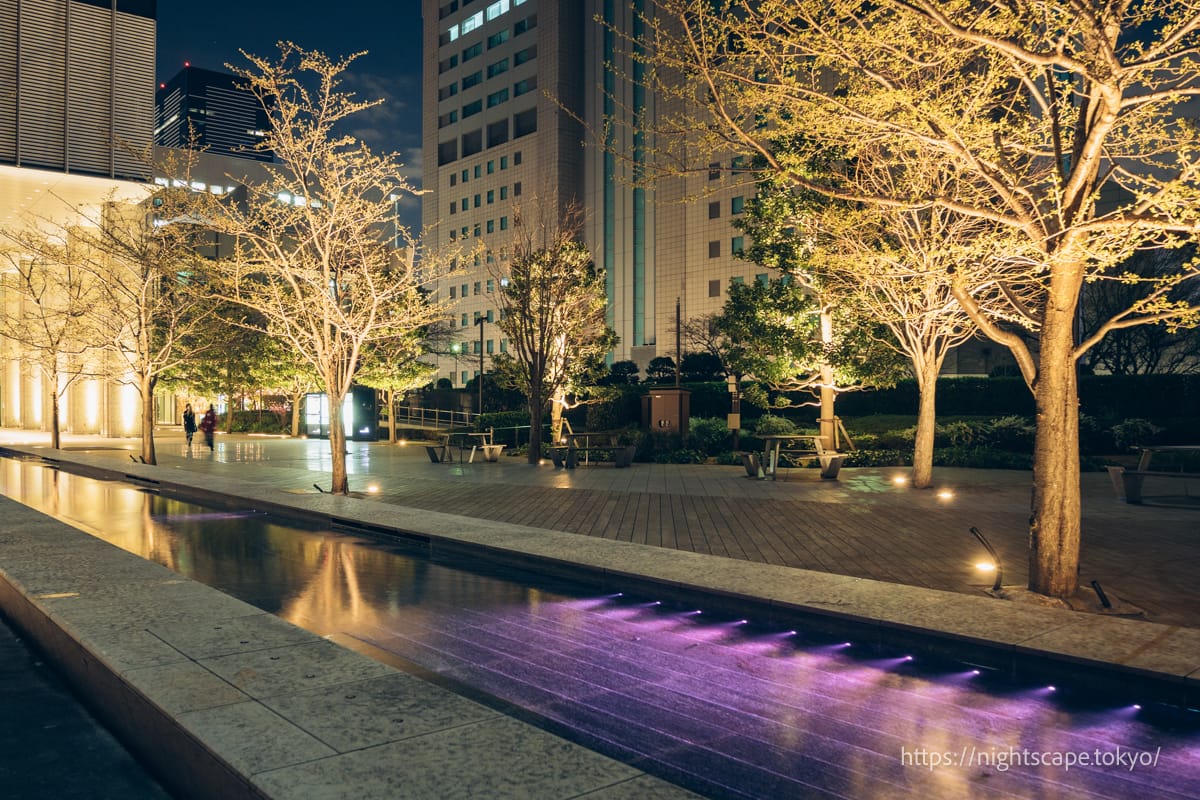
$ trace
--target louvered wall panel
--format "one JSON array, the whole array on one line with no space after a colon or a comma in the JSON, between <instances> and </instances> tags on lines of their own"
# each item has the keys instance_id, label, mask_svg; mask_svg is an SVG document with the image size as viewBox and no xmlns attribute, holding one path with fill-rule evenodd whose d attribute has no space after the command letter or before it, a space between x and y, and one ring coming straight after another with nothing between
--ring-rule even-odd
<instances>
[{"instance_id":1,"label":"louvered wall panel","mask_svg":"<svg viewBox=\"0 0 1200 800\"><path fill-rule=\"evenodd\" d=\"M234 91L220 87L213 86L208 89L208 116L206 122L207 143L218 152L242 152L241 145L251 139L248 134L257 127L257 113L261 107L255 96L243 91Z\"/></svg>"},{"instance_id":2,"label":"louvered wall panel","mask_svg":"<svg viewBox=\"0 0 1200 800\"><path fill-rule=\"evenodd\" d=\"M6 1L0 4L0 162L15 163L16 159L17 125L17 4Z\"/></svg>"},{"instance_id":3,"label":"louvered wall panel","mask_svg":"<svg viewBox=\"0 0 1200 800\"><path fill-rule=\"evenodd\" d=\"M112 46L113 36L111 11L73 1L70 6L68 60L67 101L67 167L69 171L105 175L112 175Z\"/></svg>"},{"instance_id":4,"label":"louvered wall panel","mask_svg":"<svg viewBox=\"0 0 1200 800\"><path fill-rule=\"evenodd\" d=\"M65 169L66 92L65 85L66 63L66 31L67 0L37 0L20 4L20 37L18 52L20 76L18 96L19 151L16 159L23 165Z\"/></svg>"},{"instance_id":5,"label":"louvered wall panel","mask_svg":"<svg viewBox=\"0 0 1200 800\"><path fill-rule=\"evenodd\" d=\"M148 155L153 143L155 92L155 78L154 73L156 24L155 19L117 11L115 106L114 131L117 139L125 144L114 151L117 177L148 178L151 171L143 158L133 153Z\"/></svg>"}]
</instances>

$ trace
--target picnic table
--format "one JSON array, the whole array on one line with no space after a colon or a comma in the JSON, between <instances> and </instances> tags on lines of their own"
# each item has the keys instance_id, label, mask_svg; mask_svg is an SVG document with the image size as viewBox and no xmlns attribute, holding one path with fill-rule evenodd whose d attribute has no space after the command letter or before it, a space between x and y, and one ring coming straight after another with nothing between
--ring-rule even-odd
<instances>
[{"instance_id":1,"label":"picnic table","mask_svg":"<svg viewBox=\"0 0 1200 800\"><path fill-rule=\"evenodd\" d=\"M556 467L575 468L580 462L580 456L585 466L594 461L612 461L617 468L631 466L636 446L619 444L620 431L575 432L566 434L561 445L550 448L550 455Z\"/></svg>"},{"instance_id":2,"label":"picnic table","mask_svg":"<svg viewBox=\"0 0 1200 800\"><path fill-rule=\"evenodd\" d=\"M771 434L758 437L765 443L761 461L756 458L746 460L747 473L760 479L770 478L776 480L781 455L785 454L791 457L806 458L815 458L820 466L822 478L836 480L845 456L835 450L826 449L822 436L806 434Z\"/></svg>"},{"instance_id":3,"label":"picnic table","mask_svg":"<svg viewBox=\"0 0 1200 800\"><path fill-rule=\"evenodd\" d=\"M458 451L459 463L463 463L463 453L470 447L470 452L466 463L473 463L476 453L481 451L485 461L496 462L500 454L504 449L504 445L494 444L494 432L491 428L485 432L466 432L442 434L437 446L426 446L431 462L436 463L452 461L450 450L455 447Z\"/></svg>"}]
</instances>

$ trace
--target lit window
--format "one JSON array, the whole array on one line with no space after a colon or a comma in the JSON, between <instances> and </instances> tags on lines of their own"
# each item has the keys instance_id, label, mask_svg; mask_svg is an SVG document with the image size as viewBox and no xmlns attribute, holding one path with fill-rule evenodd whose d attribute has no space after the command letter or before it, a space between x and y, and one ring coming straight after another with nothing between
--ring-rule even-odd
<instances>
[{"instance_id":1,"label":"lit window","mask_svg":"<svg viewBox=\"0 0 1200 800\"><path fill-rule=\"evenodd\" d=\"M489 5L486 11L486 20L491 21L510 10L510 0L499 0Z\"/></svg>"},{"instance_id":2,"label":"lit window","mask_svg":"<svg viewBox=\"0 0 1200 800\"><path fill-rule=\"evenodd\" d=\"M463 21L460 26L461 34L465 35L478 28L484 23L484 12L480 11Z\"/></svg>"}]
</instances>

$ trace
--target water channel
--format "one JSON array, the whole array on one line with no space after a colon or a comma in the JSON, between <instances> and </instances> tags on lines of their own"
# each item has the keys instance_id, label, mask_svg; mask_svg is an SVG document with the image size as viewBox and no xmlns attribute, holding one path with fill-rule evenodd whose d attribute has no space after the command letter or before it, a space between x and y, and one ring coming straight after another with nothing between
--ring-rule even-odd
<instances>
[{"instance_id":1,"label":"water channel","mask_svg":"<svg viewBox=\"0 0 1200 800\"><path fill-rule=\"evenodd\" d=\"M904 653L859 652L866 648L798 631L767 629L750 620L712 619L699 608L668 607L652 598L607 595L477 563L449 564L431 561L401 540L379 540L344 531L302 527L253 511L202 507L128 485L72 475L32 461L0 459L0 492L127 550L232 595L321 635L339 634L369 644L399 664L712 798L877 798L907 795L952 798L1200 798L1200 714L1157 706L1137 707L1134 697L1099 698L1041 685L1015 685L970 665L929 663Z\"/></svg>"}]
</instances>

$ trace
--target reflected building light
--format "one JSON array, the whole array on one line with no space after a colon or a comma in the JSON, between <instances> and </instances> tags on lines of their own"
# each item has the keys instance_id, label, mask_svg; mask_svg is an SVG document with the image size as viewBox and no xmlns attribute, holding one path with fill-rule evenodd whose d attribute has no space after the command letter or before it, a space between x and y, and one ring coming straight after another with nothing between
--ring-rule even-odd
<instances>
[{"instance_id":1,"label":"reflected building light","mask_svg":"<svg viewBox=\"0 0 1200 800\"><path fill-rule=\"evenodd\" d=\"M34 424L40 426L43 420L42 409L43 400L42 387L43 378L39 377L34 377L30 382L30 390L31 416Z\"/></svg>"},{"instance_id":2,"label":"reflected building light","mask_svg":"<svg viewBox=\"0 0 1200 800\"><path fill-rule=\"evenodd\" d=\"M19 390L9 393L8 403L9 407L8 412L12 419L20 420L21 414L21 394ZM15 387L20 387L21 383L20 362L14 360L9 363L9 385Z\"/></svg>"},{"instance_id":3,"label":"reflected building light","mask_svg":"<svg viewBox=\"0 0 1200 800\"><path fill-rule=\"evenodd\" d=\"M119 395L119 416L121 427L121 433L126 435L135 433L140 399L137 388L130 384L120 386Z\"/></svg>"},{"instance_id":4,"label":"reflected building light","mask_svg":"<svg viewBox=\"0 0 1200 800\"><path fill-rule=\"evenodd\" d=\"M92 379L83 384L83 415L84 425L89 433L94 433L99 426L100 420L100 381Z\"/></svg>"}]
</instances>

